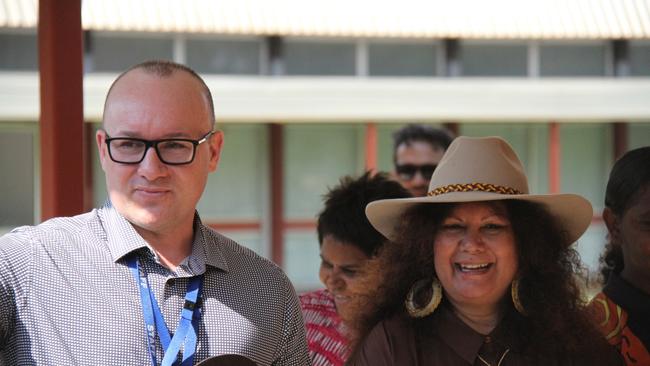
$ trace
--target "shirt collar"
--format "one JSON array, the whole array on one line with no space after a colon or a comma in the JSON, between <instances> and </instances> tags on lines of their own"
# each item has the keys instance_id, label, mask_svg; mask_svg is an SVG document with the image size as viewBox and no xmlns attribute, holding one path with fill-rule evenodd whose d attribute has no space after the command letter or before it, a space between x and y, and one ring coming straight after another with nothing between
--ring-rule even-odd
<instances>
[{"instance_id":1,"label":"shirt collar","mask_svg":"<svg viewBox=\"0 0 650 366\"><path fill-rule=\"evenodd\" d=\"M617 304L627 311L629 315L637 316L641 319L650 319L650 308L646 305L650 303L650 296L642 291L633 286L628 282L616 274L612 273L609 278L607 283L603 290L604 293Z\"/></svg>"},{"instance_id":2,"label":"shirt collar","mask_svg":"<svg viewBox=\"0 0 650 366\"><path fill-rule=\"evenodd\" d=\"M127 255L135 251L145 248L153 255L155 255L148 244L137 232L131 223L118 212L108 199L103 207L98 210L98 215L104 230L104 232L113 261L118 262ZM205 240L213 234L202 223L198 214L199 213L195 213L194 224L194 235L192 252L183 265L188 270L195 275L204 273L206 265L220 269L224 271L228 271L228 265L220 247L221 240Z\"/></svg>"},{"instance_id":3,"label":"shirt collar","mask_svg":"<svg viewBox=\"0 0 650 366\"><path fill-rule=\"evenodd\" d=\"M484 341L484 337L472 329L454 314L449 305L443 303L437 311L439 313L435 320L436 333L443 335L441 339L462 358L470 364L474 364L477 355Z\"/></svg>"},{"instance_id":4,"label":"shirt collar","mask_svg":"<svg viewBox=\"0 0 650 366\"><path fill-rule=\"evenodd\" d=\"M474 330L462 321L453 311L448 303L443 303L435 312L439 314L434 320L434 326L438 334L445 335L440 337L451 349L468 363L473 365L481 348L486 340L486 336L479 333ZM496 342L504 347L513 349L514 344L502 344L511 332L508 328L512 321L512 317L517 316L509 309L498 324L488 336L490 337L492 342Z\"/></svg>"}]
</instances>

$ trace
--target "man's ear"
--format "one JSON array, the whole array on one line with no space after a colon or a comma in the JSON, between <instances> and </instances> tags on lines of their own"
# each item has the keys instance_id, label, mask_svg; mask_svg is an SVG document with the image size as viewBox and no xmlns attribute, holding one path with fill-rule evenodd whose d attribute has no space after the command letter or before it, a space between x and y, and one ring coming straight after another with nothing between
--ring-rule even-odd
<instances>
[{"instance_id":1,"label":"man's ear","mask_svg":"<svg viewBox=\"0 0 650 366\"><path fill-rule=\"evenodd\" d=\"M620 227L619 229L620 222L619 218L610 208L606 207L603 212L603 219L608 230L609 235L612 242L617 242L618 237L620 234Z\"/></svg>"},{"instance_id":2,"label":"man's ear","mask_svg":"<svg viewBox=\"0 0 650 366\"><path fill-rule=\"evenodd\" d=\"M210 171L216 171L220 157L222 147L223 143L223 131L217 131L212 135L208 141L210 148L210 164L209 162Z\"/></svg>"},{"instance_id":3,"label":"man's ear","mask_svg":"<svg viewBox=\"0 0 650 366\"><path fill-rule=\"evenodd\" d=\"M102 168L104 171L104 165L109 157L107 156L108 152L106 147L105 149L106 142L105 144L106 132L101 129L99 129L96 133L96 142L99 154L99 157Z\"/></svg>"}]
</instances>

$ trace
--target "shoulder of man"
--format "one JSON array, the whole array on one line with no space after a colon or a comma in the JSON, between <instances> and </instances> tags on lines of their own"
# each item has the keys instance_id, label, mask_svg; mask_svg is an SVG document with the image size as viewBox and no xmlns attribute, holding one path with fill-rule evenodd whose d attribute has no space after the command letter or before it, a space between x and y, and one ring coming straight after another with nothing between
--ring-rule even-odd
<instances>
[{"instance_id":1,"label":"shoulder of man","mask_svg":"<svg viewBox=\"0 0 650 366\"><path fill-rule=\"evenodd\" d=\"M263 273L271 276L280 278L284 281L290 282L282 269L273 262L263 257L256 253L251 249L240 244L213 229L206 226L204 232L206 236L205 238L207 245L217 245L231 271L251 271L257 273Z\"/></svg>"},{"instance_id":2,"label":"shoulder of man","mask_svg":"<svg viewBox=\"0 0 650 366\"><path fill-rule=\"evenodd\" d=\"M300 366L310 364L302 315L294 287L280 267L271 261L260 256L252 250L241 245L210 228L204 227L203 233L206 246L214 248L208 249L212 254L221 256L227 267L223 272L217 272L220 277L220 291L230 291L228 297L241 307L240 314L247 314L254 313L250 319L259 322L257 332L262 338L264 333L269 337L265 341L273 351L274 365L283 366Z\"/></svg>"},{"instance_id":3,"label":"shoulder of man","mask_svg":"<svg viewBox=\"0 0 650 366\"><path fill-rule=\"evenodd\" d=\"M7 251L11 249L22 250L33 250L33 245L59 245L66 238L77 235L87 228L89 224L96 215L96 210L71 217L58 217L47 220L40 224L32 226L23 226L17 227L8 233L0 237L0 247Z\"/></svg>"},{"instance_id":4,"label":"shoulder of man","mask_svg":"<svg viewBox=\"0 0 650 366\"><path fill-rule=\"evenodd\" d=\"M66 218L56 218L35 226L25 226L19 227L0 237L0 308L6 311L0 317L0 333L7 331L6 326L14 313L15 307L24 302L29 294L32 283L32 276L40 270L39 263L40 258L46 258L54 256L58 248L62 248L72 241L73 236L81 237L76 233L80 233L92 217L92 212L77 216ZM1 338L9 333L0 334Z\"/></svg>"}]
</instances>

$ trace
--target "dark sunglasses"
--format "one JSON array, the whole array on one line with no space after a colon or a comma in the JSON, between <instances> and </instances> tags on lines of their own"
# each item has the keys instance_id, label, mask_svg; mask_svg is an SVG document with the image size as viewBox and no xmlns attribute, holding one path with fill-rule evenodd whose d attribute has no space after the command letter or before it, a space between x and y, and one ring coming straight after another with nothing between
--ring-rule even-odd
<instances>
[{"instance_id":1,"label":"dark sunglasses","mask_svg":"<svg viewBox=\"0 0 650 366\"><path fill-rule=\"evenodd\" d=\"M415 165L413 164L405 164L401 165L396 165L396 172L401 180L412 180L417 172L418 170L424 179L429 180L431 177L437 166L438 165L432 164Z\"/></svg>"}]
</instances>

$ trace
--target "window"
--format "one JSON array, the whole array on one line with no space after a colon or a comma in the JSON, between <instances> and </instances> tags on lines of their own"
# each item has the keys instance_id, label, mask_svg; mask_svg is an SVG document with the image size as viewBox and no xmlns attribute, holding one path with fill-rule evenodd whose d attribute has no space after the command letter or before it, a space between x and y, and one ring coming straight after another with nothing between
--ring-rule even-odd
<instances>
[{"instance_id":1,"label":"window","mask_svg":"<svg viewBox=\"0 0 650 366\"><path fill-rule=\"evenodd\" d=\"M207 185L200 201L196 207L204 224L208 225L212 223L221 224L227 223L242 224L252 224L252 227L234 229L226 227L217 227L219 232L234 240L241 245L250 248L258 254L264 256L268 256L268 246L263 236L263 228L268 200L268 188L269 184L267 163L268 149L268 142L266 125L258 124L217 124L217 128L224 132L224 141L218 166L217 171L209 175Z\"/></svg>"},{"instance_id":2,"label":"window","mask_svg":"<svg viewBox=\"0 0 650 366\"><path fill-rule=\"evenodd\" d=\"M562 124L560 128L561 140L561 191L579 194L590 200L596 213L602 212L604 201L605 182L607 181L612 162L613 148L609 124L575 123L573 124Z\"/></svg>"},{"instance_id":3,"label":"window","mask_svg":"<svg viewBox=\"0 0 650 366\"><path fill-rule=\"evenodd\" d=\"M322 206L321 195L325 193L327 188L336 184L341 176L362 170L364 161L363 151L364 131L364 126L348 124L333 124L331 125L289 125L284 128L285 149L284 153L285 171L284 189L285 193L285 217L289 219L313 219Z\"/></svg>"},{"instance_id":4,"label":"window","mask_svg":"<svg viewBox=\"0 0 650 366\"><path fill-rule=\"evenodd\" d=\"M156 59L164 59L169 60L173 59L173 40L170 38L166 38L150 36L128 36L104 33L99 34L91 33L91 45L93 65L91 70L102 72L121 72L134 65L147 60Z\"/></svg>"},{"instance_id":5,"label":"window","mask_svg":"<svg viewBox=\"0 0 650 366\"><path fill-rule=\"evenodd\" d=\"M260 74L261 46L261 42L257 40L234 40L212 39L187 39L186 43L187 59L187 64L199 73L214 74Z\"/></svg>"},{"instance_id":6,"label":"window","mask_svg":"<svg viewBox=\"0 0 650 366\"><path fill-rule=\"evenodd\" d=\"M0 180L0 224L0 230L4 231L20 225L33 225L35 220L35 198L36 194L35 179L36 144L35 135L29 128L14 129L10 127L0 130L0 169L5 173Z\"/></svg>"},{"instance_id":7,"label":"window","mask_svg":"<svg viewBox=\"0 0 650 366\"><path fill-rule=\"evenodd\" d=\"M650 121L646 122L640 123L628 123L628 145L629 149L632 149L650 145Z\"/></svg>"},{"instance_id":8,"label":"window","mask_svg":"<svg viewBox=\"0 0 650 366\"><path fill-rule=\"evenodd\" d=\"M8 33L1 33L0 36L0 61L0 70L31 71L38 71L38 46L36 34Z\"/></svg>"},{"instance_id":9,"label":"window","mask_svg":"<svg viewBox=\"0 0 650 366\"><path fill-rule=\"evenodd\" d=\"M204 193L198 205L198 209L204 220L222 221L248 220L261 221L266 199L264 188L269 184L265 167L268 154L268 143L265 125L253 124L234 124L230 125L220 125L216 127L224 132L224 140L217 172L209 175L208 182Z\"/></svg>"},{"instance_id":10,"label":"window","mask_svg":"<svg viewBox=\"0 0 650 366\"><path fill-rule=\"evenodd\" d=\"M285 44L285 71L287 75L355 75L356 71L356 45L352 43L316 42L296 41L288 40Z\"/></svg>"},{"instance_id":11,"label":"window","mask_svg":"<svg viewBox=\"0 0 650 366\"><path fill-rule=\"evenodd\" d=\"M605 69L606 49L604 44L585 45L583 44L546 44L540 46L540 76L557 77L569 76L573 77L580 76L604 76L606 72Z\"/></svg>"},{"instance_id":12,"label":"window","mask_svg":"<svg viewBox=\"0 0 650 366\"><path fill-rule=\"evenodd\" d=\"M436 73L438 50L436 44L382 43L373 43L368 45L369 75L374 76L434 76Z\"/></svg>"},{"instance_id":13,"label":"window","mask_svg":"<svg viewBox=\"0 0 650 366\"><path fill-rule=\"evenodd\" d=\"M650 77L650 43L630 42L630 74L633 76L643 76Z\"/></svg>"},{"instance_id":14,"label":"window","mask_svg":"<svg viewBox=\"0 0 650 366\"><path fill-rule=\"evenodd\" d=\"M527 45L523 44L483 43L461 43L461 54L462 76L485 76L494 77L527 76Z\"/></svg>"}]
</instances>

